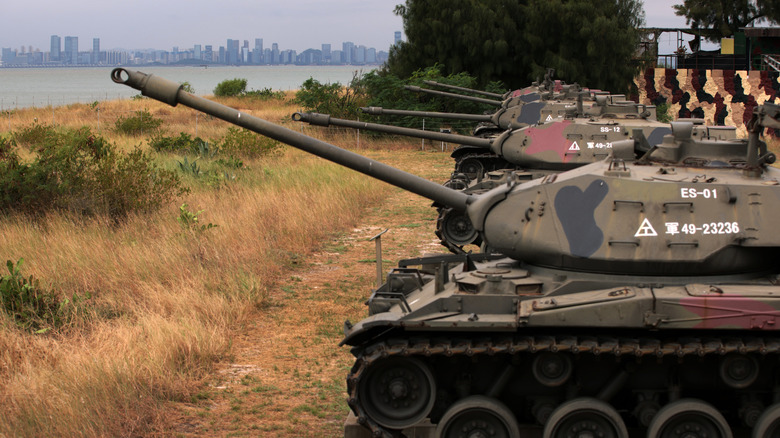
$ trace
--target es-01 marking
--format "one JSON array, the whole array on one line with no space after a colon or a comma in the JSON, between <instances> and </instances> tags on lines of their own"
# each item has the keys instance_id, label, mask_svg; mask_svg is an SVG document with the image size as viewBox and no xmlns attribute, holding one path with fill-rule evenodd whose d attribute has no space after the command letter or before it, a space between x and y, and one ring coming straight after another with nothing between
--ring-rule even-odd
<instances>
[{"instance_id":1,"label":"es-01 marking","mask_svg":"<svg viewBox=\"0 0 780 438\"><path fill-rule=\"evenodd\" d=\"M699 191L695 188L681 188L681 198L686 199L695 199L700 197L707 199L718 199L718 194L717 189L704 189Z\"/></svg>"}]
</instances>

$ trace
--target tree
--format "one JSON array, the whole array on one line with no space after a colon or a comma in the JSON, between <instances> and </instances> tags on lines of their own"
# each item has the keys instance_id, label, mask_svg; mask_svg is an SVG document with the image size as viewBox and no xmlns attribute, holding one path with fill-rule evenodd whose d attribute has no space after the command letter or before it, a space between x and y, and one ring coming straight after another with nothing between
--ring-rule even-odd
<instances>
[{"instance_id":1,"label":"tree","mask_svg":"<svg viewBox=\"0 0 780 438\"><path fill-rule=\"evenodd\" d=\"M492 80L500 80L507 84L517 83L520 57L516 46L520 41L520 27L522 23L521 5L525 2L514 0L407 0L405 5L396 6L395 13L403 18L407 41L391 48L388 63L388 71L401 78L409 77L415 71L438 64L443 66L445 74L467 72L477 77L480 87ZM525 75L522 71L521 81L525 82Z\"/></svg>"},{"instance_id":2,"label":"tree","mask_svg":"<svg viewBox=\"0 0 780 438\"><path fill-rule=\"evenodd\" d=\"M706 30L702 36L711 41L718 41L722 38L733 36L740 28L765 21L776 24L780 22L780 3L776 0L684 0L683 4L673 5L676 15L686 17L686 21L692 28Z\"/></svg>"},{"instance_id":3,"label":"tree","mask_svg":"<svg viewBox=\"0 0 780 438\"><path fill-rule=\"evenodd\" d=\"M547 68L555 68L557 76L569 82L578 82L584 86L611 91L616 93L628 91L637 72L638 65L632 61L639 42L638 28L644 26L644 12L639 0L614 0L610 1L594 0L530 0L524 10L524 14L522 64L531 68L532 77L541 77Z\"/></svg>"},{"instance_id":4,"label":"tree","mask_svg":"<svg viewBox=\"0 0 780 438\"><path fill-rule=\"evenodd\" d=\"M414 71L437 64L442 65L444 74L466 72L476 77L478 85L483 86L492 81L501 81L511 87L522 87L541 77L547 68L555 68L558 76L569 82L578 81L587 87L626 92L636 70L631 61L638 43L637 28L643 26L644 14L640 0L408 0L396 8L396 13L403 18L407 41L392 48L387 66L390 73L403 78L410 76Z\"/></svg>"}]
</instances>

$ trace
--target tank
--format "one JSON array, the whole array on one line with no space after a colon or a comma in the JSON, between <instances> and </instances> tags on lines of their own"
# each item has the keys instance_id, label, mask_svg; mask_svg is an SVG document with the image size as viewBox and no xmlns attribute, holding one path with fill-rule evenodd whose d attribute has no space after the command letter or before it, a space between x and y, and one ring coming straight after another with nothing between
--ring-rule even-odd
<instances>
[{"instance_id":1,"label":"tank","mask_svg":"<svg viewBox=\"0 0 780 438\"><path fill-rule=\"evenodd\" d=\"M453 154L456 161L453 176L446 184L454 188L466 189L471 193L484 192L497 182L504 180L500 173L515 172L514 180L531 179L574 168L607 158L614 143L638 135L644 138L643 147L647 149L671 132L670 125L649 119L651 112L634 103L610 103L609 96L599 96L599 102L587 111L595 116L567 118L514 130L506 130L500 135L490 138L481 138L333 118L327 115L315 113L295 113L293 120L309 123L316 126L339 126L455 143L460 144ZM469 224L468 217L461 212L434 203L439 212L436 233L442 245L454 253L465 252L469 245L483 246L477 230ZM702 119L690 119L694 126L692 134L699 138L735 138L736 130L732 127L705 127ZM627 108L621 112L613 108Z\"/></svg>"},{"instance_id":2,"label":"tank","mask_svg":"<svg viewBox=\"0 0 780 438\"><path fill-rule=\"evenodd\" d=\"M547 92L540 92L540 87L534 86L523 89L509 95L506 99L500 100L489 99L421 88L414 86L404 86L407 90L480 103L495 106L496 110L489 119L480 120L480 124L474 129L473 135L485 137L509 128L518 128L563 115L569 106L573 105L584 95L588 97L591 93L575 84L564 86L561 93ZM430 117L447 118L456 118L441 116L445 113L431 113L440 115ZM461 120L472 120L462 116Z\"/></svg>"},{"instance_id":3,"label":"tank","mask_svg":"<svg viewBox=\"0 0 780 438\"><path fill-rule=\"evenodd\" d=\"M312 113L294 113L293 120L323 127L336 126L373 131L458 144L458 150L469 146L471 153L458 155L454 171L466 174L471 178L481 178L486 171L509 168L528 168L555 171L568 170L606 157L615 142L629 138L635 130L640 130L650 143L654 143L670 132L669 125L645 118L635 117L610 117L612 116L581 118L573 117L576 111L572 106L570 116L563 119L553 119L549 122L514 130L506 130L496 136L485 138L446 133L335 118L326 114ZM696 135L710 135L710 130L700 124L695 130ZM719 129L711 131L719 135L727 135Z\"/></svg>"},{"instance_id":4,"label":"tank","mask_svg":"<svg viewBox=\"0 0 780 438\"><path fill-rule=\"evenodd\" d=\"M451 189L188 93L176 82L115 68L111 79L171 105L184 105L322 157L464 212L497 254L438 255L402 261L368 299L368 317L355 323L345 321L342 345L349 346L356 360L347 377L348 404L360 424L376 437L410 436L423 421L434 425L436 437L535 437L691 438L776 437L780 431L780 339L777 322L780 315L780 235L774 229L780 210L780 171L769 165L776 159L759 137L764 127L780 128L780 105L765 104L754 109L747 139L718 140L697 138L691 121L674 124L670 133L646 150L637 138L614 142L607 159L523 183L512 180L478 196Z\"/></svg>"}]
</instances>

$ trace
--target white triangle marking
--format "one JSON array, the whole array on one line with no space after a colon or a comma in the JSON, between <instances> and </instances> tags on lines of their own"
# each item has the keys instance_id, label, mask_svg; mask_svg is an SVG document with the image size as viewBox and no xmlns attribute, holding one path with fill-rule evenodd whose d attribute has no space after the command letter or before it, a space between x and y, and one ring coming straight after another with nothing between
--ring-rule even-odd
<instances>
[{"instance_id":1,"label":"white triangle marking","mask_svg":"<svg viewBox=\"0 0 780 438\"><path fill-rule=\"evenodd\" d=\"M652 226L646 217L636 232L635 237L652 237L657 236L657 233Z\"/></svg>"},{"instance_id":2,"label":"white triangle marking","mask_svg":"<svg viewBox=\"0 0 780 438\"><path fill-rule=\"evenodd\" d=\"M570 145L569 151L579 151L581 150L576 141L574 141L571 146Z\"/></svg>"}]
</instances>

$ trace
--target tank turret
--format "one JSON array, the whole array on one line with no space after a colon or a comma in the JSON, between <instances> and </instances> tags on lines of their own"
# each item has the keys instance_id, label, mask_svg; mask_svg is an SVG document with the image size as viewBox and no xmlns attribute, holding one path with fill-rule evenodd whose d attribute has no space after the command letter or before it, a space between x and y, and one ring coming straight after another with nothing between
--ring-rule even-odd
<instances>
[{"instance_id":1,"label":"tank turret","mask_svg":"<svg viewBox=\"0 0 780 438\"><path fill-rule=\"evenodd\" d=\"M467 174L472 179L481 178L486 171L510 168L525 168L560 171L571 169L605 158L615 142L630 138L635 130L640 130L651 145L660 142L663 136L671 132L670 125L642 118L580 118L562 119L514 130L507 130L492 138L481 138L372 123L340 119L317 113L295 113L292 119L318 126L339 126L440 141L472 147L472 153L456 156L455 172ZM727 135L726 131L719 129L711 131L705 126L698 124L692 131L696 136L709 138L716 133L721 136ZM486 157L474 157L479 153Z\"/></svg>"},{"instance_id":2,"label":"tank turret","mask_svg":"<svg viewBox=\"0 0 780 438\"><path fill-rule=\"evenodd\" d=\"M754 110L747 140L700 138L691 122L678 122L659 142L651 144L641 136L614 142L606 159L528 182L508 181L480 195L468 194L429 182L339 148L184 92L178 83L118 68L111 73L114 81L140 89L142 94L173 105L180 103L370 175L466 213L498 254L432 256L402 261L367 301L369 316L357 323L345 322L344 345L349 345L356 361L347 377L348 402L360 426L376 437L410 436L420 423L434 424L437 437L522 437L702 438L775 437L780 429L780 323L780 235L774 230L780 209L780 170L768 165L776 159L759 137L764 127L780 128L780 106L765 103Z\"/></svg>"}]
</instances>

